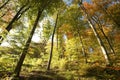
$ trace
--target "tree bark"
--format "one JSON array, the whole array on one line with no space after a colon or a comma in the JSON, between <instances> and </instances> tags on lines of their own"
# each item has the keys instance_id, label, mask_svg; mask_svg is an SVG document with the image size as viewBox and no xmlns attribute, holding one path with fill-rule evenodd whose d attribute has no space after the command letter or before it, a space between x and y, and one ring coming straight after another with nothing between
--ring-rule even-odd
<instances>
[{"instance_id":1,"label":"tree bark","mask_svg":"<svg viewBox=\"0 0 120 80\"><path fill-rule=\"evenodd\" d=\"M19 76L22 66L24 60L28 51L30 43L31 43L31 40L35 31L36 28L40 18L43 11L47 6L49 3L50 5L50 0L45 4L44 4L42 8L39 7L37 16L34 24L32 29L30 33L30 35L27 41L26 42L25 46L21 54L21 56L14 71L15 75L15 77L19 77Z\"/></svg>"},{"instance_id":2,"label":"tree bark","mask_svg":"<svg viewBox=\"0 0 120 80\"><path fill-rule=\"evenodd\" d=\"M38 12L37 17L34 24L31 32L30 31L30 35L27 41L23 50L21 54L21 56L18 62L14 72L16 75L14 76L18 77L19 77L19 76L23 62L27 53L29 46L31 42L31 40L36 28L40 17L44 9L41 10L41 8Z\"/></svg>"},{"instance_id":3,"label":"tree bark","mask_svg":"<svg viewBox=\"0 0 120 80\"><path fill-rule=\"evenodd\" d=\"M98 25L100 30L101 30L102 33L106 40L108 44L111 49L111 51L115 56L115 52L111 43L110 42L109 38L108 38L103 30L102 25L103 24L101 24L99 19L96 20L92 18Z\"/></svg>"},{"instance_id":4,"label":"tree bark","mask_svg":"<svg viewBox=\"0 0 120 80\"><path fill-rule=\"evenodd\" d=\"M88 20L88 22L94 33L100 45L102 51L106 61L107 66L108 65L110 65L110 59L106 49L103 42L102 41L98 33L91 20Z\"/></svg>"},{"instance_id":5,"label":"tree bark","mask_svg":"<svg viewBox=\"0 0 120 80\"><path fill-rule=\"evenodd\" d=\"M27 8L20 12L20 14L17 18L16 20L19 20L24 13L28 10L29 10L31 6L28 6Z\"/></svg>"},{"instance_id":6,"label":"tree bark","mask_svg":"<svg viewBox=\"0 0 120 80\"><path fill-rule=\"evenodd\" d=\"M83 5L80 5L81 9L83 10L87 17L88 21L89 24L95 35L97 39L102 51L106 61L106 64L108 65L112 64L110 62L110 59L106 49L100 37L98 32L97 31L95 27L90 19L90 18L86 10Z\"/></svg>"},{"instance_id":7,"label":"tree bark","mask_svg":"<svg viewBox=\"0 0 120 80\"><path fill-rule=\"evenodd\" d=\"M53 52L54 40L54 35L56 30L58 18L58 12L57 14L56 20L55 24L52 36L51 43L51 47L50 56L48 61L47 70L51 70L50 69L52 58Z\"/></svg>"}]
</instances>

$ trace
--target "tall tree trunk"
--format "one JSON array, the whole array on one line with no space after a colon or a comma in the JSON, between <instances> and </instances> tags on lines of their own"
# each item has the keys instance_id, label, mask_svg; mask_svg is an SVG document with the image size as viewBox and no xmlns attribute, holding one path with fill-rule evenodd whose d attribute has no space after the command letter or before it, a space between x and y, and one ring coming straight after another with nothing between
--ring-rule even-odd
<instances>
[{"instance_id":1,"label":"tall tree trunk","mask_svg":"<svg viewBox=\"0 0 120 80\"><path fill-rule=\"evenodd\" d=\"M23 11L22 10L16 20L19 20L24 13L32 7L30 6L26 7Z\"/></svg>"},{"instance_id":2,"label":"tall tree trunk","mask_svg":"<svg viewBox=\"0 0 120 80\"><path fill-rule=\"evenodd\" d=\"M12 25L16 20L20 14L23 9L24 9L26 5L23 5L16 14L10 22L6 28L6 29L8 32L12 29Z\"/></svg>"},{"instance_id":3,"label":"tall tree trunk","mask_svg":"<svg viewBox=\"0 0 120 80\"><path fill-rule=\"evenodd\" d=\"M16 14L10 22L6 28L7 32L8 32L12 29L12 25L17 19L18 21L18 17L19 19L21 15L22 14L28 10L30 8L26 8L25 10L23 9L27 6L25 5L23 5ZM0 38L0 46L1 44L4 39L1 35ZM7 33L6 34L7 36Z\"/></svg>"},{"instance_id":4,"label":"tall tree trunk","mask_svg":"<svg viewBox=\"0 0 120 80\"><path fill-rule=\"evenodd\" d=\"M79 37L82 49L82 52L84 56L85 62L86 64L87 62L87 55L85 51L85 49L82 38L80 35Z\"/></svg>"},{"instance_id":5,"label":"tall tree trunk","mask_svg":"<svg viewBox=\"0 0 120 80\"><path fill-rule=\"evenodd\" d=\"M108 38L103 30L102 25L103 24L101 24L99 19L96 19L96 20L92 18L98 25L100 30L101 30L102 33L106 40L108 44L111 49L111 51L115 56L115 52L111 43L110 42L109 38ZM94 16L94 18L95 18L95 17Z\"/></svg>"},{"instance_id":6,"label":"tall tree trunk","mask_svg":"<svg viewBox=\"0 0 120 80\"><path fill-rule=\"evenodd\" d=\"M45 4L44 4L42 8L39 8L37 16L34 24L32 30L31 29L30 35L27 41L26 42L25 46L21 54L21 56L14 71L15 75L15 77L19 77L19 76L22 66L24 60L28 51L30 43L31 43L31 39L32 39L34 33L38 23L41 15L43 11L47 6L49 3L50 5L50 0Z\"/></svg>"},{"instance_id":7,"label":"tall tree trunk","mask_svg":"<svg viewBox=\"0 0 120 80\"><path fill-rule=\"evenodd\" d=\"M106 61L107 66L108 65L110 65L110 59L106 49L103 42L102 41L100 37L98 32L97 31L95 27L90 19L90 18L86 10L82 4L81 6L80 6L82 10L83 10L87 17L88 21L88 22L94 33L98 41L102 51Z\"/></svg>"},{"instance_id":8,"label":"tall tree trunk","mask_svg":"<svg viewBox=\"0 0 120 80\"><path fill-rule=\"evenodd\" d=\"M59 48L59 44L58 33L58 27L57 29L56 32L57 30L56 34L56 38L57 42L56 47L57 45L57 51Z\"/></svg>"},{"instance_id":9,"label":"tall tree trunk","mask_svg":"<svg viewBox=\"0 0 120 80\"><path fill-rule=\"evenodd\" d=\"M0 11L7 3L11 0L7 0L4 4L0 6Z\"/></svg>"},{"instance_id":10,"label":"tall tree trunk","mask_svg":"<svg viewBox=\"0 0 120 80\"><path fill-rule=\"evenodd\" d=\"M36 28L40 17L44 9L43 7L42 11L40 8L37 15L37 17L34 24L32 29L30 33L30 35L27 41L23 50L21 54L21 56L18 62L14 72L16 75L16 77L18 77L20 73L22 65L28 50L29 46L31 42L31 40Z\"/></svg>"},{"instance_id":11,"label":"tall tree trunk","mask_svg":"<svg viewBox=\"0 0 120 80\"><path fill-rule=\"evenodd\" d=\"M47 70L51 70L50 69L52 58L53 51L54 41L54 35L56 30L58 18L58 12L57 14L56 20L55 24L52 36L51 43L51 47L50 56L48 61Z\"/></svg>"},{"instance_id":12,"label":"tall tree trunk","mask_svg":"<svg viewBox=\"0 0 120 80\"><path fill-rule=\"evenodd\" d=\"M110 59L106 49L103 42L102 41L98 33L91 20L88 20L88 22L94 33L100 45L102 51L106 61L107 66L108 65L110 65Z\"/></svg>"},{"instance_id":13,"label":"tall tree trunk","mask_svg":"<svg viewBox=\"0 0 120 80\"><path fill-rule=\"evenodd\" d=\"M83 56L84 54L85 63L87 63L87 55L85 51L84 42L83 44L82 35L81 37L79 30L80 32L79 26L77 30L77 31L79 39L81 44L82 50Z\"/></svg>"}]
</instances>

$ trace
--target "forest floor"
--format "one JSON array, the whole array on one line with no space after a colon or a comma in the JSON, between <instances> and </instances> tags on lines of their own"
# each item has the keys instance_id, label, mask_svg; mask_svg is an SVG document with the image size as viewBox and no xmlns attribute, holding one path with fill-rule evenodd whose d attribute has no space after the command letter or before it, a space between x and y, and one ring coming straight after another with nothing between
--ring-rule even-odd
<instances>
[{"instance_id":1,"label":"forest floor","mask_svg":"<svg viewBox=\"0 0 120 80\"><path fill-rule=\"evenodd\" d=\"M29 58L27 57L22 67L21 74L20 72L20 77L13 80L120 80L120 55L117 55L117 58L116 58L112 60L114 64L111 66L106 66L103 59L101 57L99 58L95 56L95 59L93 56L91 61L90 57L87 64L83 61L85 60L81 58L77 60L66 61L66 59L62 59L58 61L56 60L54 60L51 66L51 70L50 71L46 71L46 61L42 61L42 59L40 58ZM15 60L11 55L2 55L0 59L0 80L12 80L13 77L11 76L14 76L13 72L17 61L15 56Z\"/></svg>"},{"instance_id":2,"label":"forest floor","mask_svg":"<svg viewBox=\"0 0 120 80\"><path fill-rule=\"evenodd\" d=\"M103 66L92 64L91 67L89 63L90 68L89 66L89 68L84 68L83 70L83 68L79 70L78 69L64 70L52 70L45 72L47 71L37 71L39 70L29 72L23 71L21 73L20 77L16 79L13 80L120 80L120 67L101 67ZM8 75L12 75L11 74L10 72L1 72L0 75L0 77L2 77L0 80L11 80L12 77L9 77ZM6 74L7 76L6 78Z\"/></svg>"}]
</instances>

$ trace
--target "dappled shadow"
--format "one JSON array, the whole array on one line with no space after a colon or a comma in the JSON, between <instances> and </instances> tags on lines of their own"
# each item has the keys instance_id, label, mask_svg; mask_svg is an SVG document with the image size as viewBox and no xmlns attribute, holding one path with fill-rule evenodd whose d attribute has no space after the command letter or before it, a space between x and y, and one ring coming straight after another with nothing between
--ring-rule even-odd
<instances>
[{"instance_id":1,"label":"dappled shadow","mask_svg":"<svg viewBox=\"0 0 120 80\"><path fill-rule=\"evenodd\" d=\"M105 80L109 80L107 79L114 80L120 80L120 67L102 67L98 66L94 66L92 67L91 67L86 70L86 74L82 75L85 77L94 77L98 80L100 79Z\"/></svg>"},{"instance_id":2,"label":"dappled shadow","mask_svg":"<svg viewBox=\"0 0 120 80\"><path fill-rule=\"evenodd\" d=\"M28 76L22 75L20 75L19 80L65 80L67 79L57 74L56 72L52 71L47 72L43 71L32 71L32 72L27 75Z\"/></svg>"}]
</instances>

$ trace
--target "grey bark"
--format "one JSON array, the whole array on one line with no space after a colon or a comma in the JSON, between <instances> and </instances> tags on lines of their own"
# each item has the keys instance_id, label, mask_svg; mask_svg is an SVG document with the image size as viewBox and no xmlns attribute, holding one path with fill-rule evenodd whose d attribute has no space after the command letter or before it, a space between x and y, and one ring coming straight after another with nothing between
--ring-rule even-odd
<instances>
[{"instance_id":1,"label":"grey bark","mask_svg":"<svg viewBox=\"0 0 120 80\"><path fill-rule=\"evenodd\" d=\"M106 61L106 64L108 65L112 64L110 62L110 59L106 49L103 42L102 41L99 35L99 34L96 29L90 18L88 13L82 4L81 6L80 4L81 9L83 10L87 17L88 21L89 24L95 35L97 39L103 53L104 57Z\"/></svg>"},{"instance_id":2,"label":"grey bark","mask_svg":"<svg viewBox=\"0 0 120 80\"><path fill-rule=\"evenodd\" d=\"M101 30L102 33L106 40L108 44L111 49L111 51L115 56L115 51L111 43L110 42L109 38L108 38L103 30L102 25L103 24L101 24L99 19L97 19L97 21L93 18L92 18L98 25L100 30Z\"/></svg>"},{"instance_id":3,"label":"grey bark","mask_svg":"<svg viewBox=\"0 0 120 80\"><path fill-rule=\"evenodd\" d=\"M107 66L108 65L110 65L110 59L106 49L103 42L102 41L96 29L91 20L88 20L88 22L94 33L98 41L102 51L106 61Z\"/></svg>"}]
</instances>

